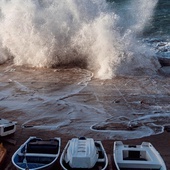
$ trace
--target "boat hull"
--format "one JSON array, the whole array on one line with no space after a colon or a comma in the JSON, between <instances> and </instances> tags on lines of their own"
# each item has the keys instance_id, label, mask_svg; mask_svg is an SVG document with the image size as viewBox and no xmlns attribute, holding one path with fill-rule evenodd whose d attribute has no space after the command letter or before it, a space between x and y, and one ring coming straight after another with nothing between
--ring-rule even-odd
<instances>
[{"instance_id":1,"label":"boat hull","mask_svg":"<svg viewBox=\"0 0 170 170\"><path fill-rule=\"evenodd\" d=\"M57 160L60 153L60 150L61 142L60 138L54 138L50 140L46 141L48 140L45 141L40 138L32 137L30 137L24 144L20 146L20 148L16 151L12 157L12 162L17 169L22 170L28 169L31 170L47 170L51 168Z\"/></svg>"},{"instance_id":2,"label":"boat hull","mask_svg":"<svg viewBox=\"0 0 170 170\"><path fill-rule=\"evenodd\" d=\"M2 143L0 145L0 167L2 165L5 159L7 152L6 147L5 149Z\"/></svg>"},{"instance_id":3,"label":"boat hull","mask_svg":"<svg viewBox=\"0 0 170 170\"><path fill-rule=\"evenodd\" d=\"M70 145L70 141L69 141L63 151L60 158L60 164L62 168L62 169L66 170L81 169L87 169L100 170L98 169L103 170L105 170L107 168L108 164L108 159L106 153L102 144L101 141L94 141L94 142L98 156L98 159L96 161L94 166L90 168L85 168L81 167L83 168L79 167L79 168L72 167L69 165L69 161L67 160L66 162L66 157L69 145ZM81 157L79 160L81 165L81 160L82 160Z\"/></svg>"},{"instance_id":4,"label":"boat hull","mask_svg":"<svg viewBox=\"0 0 170 170\"><path fill-rule=\"evenodd\" d=\"M0 119L0 136L3 136L1 137L6 136L12 134L16 131L16 122L11 121L4 119Z\"/></svg>"},{"instance_id":5,"label":"boat hull","mask_svg":"<svg viewBox=\"0 0 170 170\"><path fill-rule=\"evenodd\" d=\"M114 142L113 154L114 160L117 170L151 170L149 169L158 170L167 170L166 167L166 166L162 158L158 152L153 146L152 144L148 142L144 142L140 145L124 145L121 141L118 141Z\"/></svg>"}]
</instances>

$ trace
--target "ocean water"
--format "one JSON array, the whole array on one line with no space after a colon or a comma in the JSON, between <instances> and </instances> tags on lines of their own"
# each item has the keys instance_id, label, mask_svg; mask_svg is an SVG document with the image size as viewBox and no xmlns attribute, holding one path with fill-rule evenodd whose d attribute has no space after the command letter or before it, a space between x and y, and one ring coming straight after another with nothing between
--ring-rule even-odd
<instances>
[{"instance_id":1,"label":"ocean water","mask_svg":"<svg viewBox=\"0 0 170 170\"><path fill-rule=\"evenodd\" d=\"M145 36L149 36L154 38L157 37L159 38L162 37L162 39L169 40L170 32L170 22L169 24L170 18L170 10L169 12L170 6L170 1L166 0L158 0L156 5L154 9L152 8L153 12L152 10L153 13L151 22L146 23L145 28L142 33L144 37ZM134 3L135 1L130 0L124 1L126 0L109 0L107 1L114 5L118 10L123 11L123 10L127 12L127 11L131 10L131 8L127 8L131 2ZM138 15L138 11L137 9L134 13L134 15ZM143 15L145 15L145 9L143 9ZM137 5L136 6L137 8Z\"/></svg>"},{"instance_id":2,"label":"ocean water","mask_svg":"<svg viewBox=\"0 0 170 170\"><path fill-rule=\"evenodd\" d=\"M136 0L120 1L116 0L112 1L96 0L67 0L63 1L53 0L2 0L0 3L0 63L4 63L11 59L15 65L34 67L41 67L74 66L82 67L92 71L97 78L104 79L109 79L118 75L130 75L147 74L151 75L156 73L160 66L156 56L159 55L169 56L169 6L170 2L167 0Z\"/></svg>"},{"instance_id":3,"label":"ocean water","mask_svg":"<svg viewBox=\"0 0 170 170\"><path fill-rule=\"evenodd\" d=\"M141 34L138 38L140 37L142 39L154 48L158 57L160 56L163 57L170 57L170 1L166 0L159 0L155 6L154 8L150 8L152 12L150 19L147 23L146 21L145 24L144 29L139 33ZM128 15L124 18L127 20L131 20L129 17L129 11L132 10L133 12L132 17L136 16L134 15L139 15L138 12L138 8L133 7L134 8L132 8L131 4L129 8L129 4L134 3L135 2L130 0L126 1L122 0L123 1L112 0L108 1L114 5L118 11L123 11L124 15ZM138 18L139 21L142 20L145 15L146 9L143 9L142 15L139 17ZM136 7L139 6L135 4Z\"/></svg>"},{"instance_id":4,"label":"ocean water","mask_svg":"<svg viewBox=\"0 0 170 170\"><path fill-rule=\"evenodd\" d=\"M146 32L146 36L151 35L149 36L155 37L166 40L168 41L170 38L170 1L166 0L159 0L154 12L153 21L149 28L144 32Z\"/></svg>"}]
</instances>

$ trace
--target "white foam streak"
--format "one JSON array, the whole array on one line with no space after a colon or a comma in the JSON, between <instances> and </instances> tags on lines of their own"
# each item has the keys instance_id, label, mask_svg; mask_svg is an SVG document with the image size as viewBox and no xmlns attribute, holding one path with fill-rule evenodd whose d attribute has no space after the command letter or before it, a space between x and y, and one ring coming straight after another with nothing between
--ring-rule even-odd
<instances>
[{"instance_id":1,"label":"white foam streak","mask_svg":"<svg viewBox=\"0 0 170 170\"><path fill-rule=\"evenodd\" d=\"M139 44L136 39L136 34L142 31L147 22L151 19L157 0L133 0L130 6L130 15L135 15L124 26L124 32L122 33L120 26L120 21L122 21L122 16L108 9L108 4L102 0L66 0L62 1L54 0L4 0L0 2L1 19L0 17L0 40L2 45L1 48L0 53L3 53L0 57L0 62L4 62L6 60L12 55L14 58L14 63L17 65L29 65L35 67L49 67L60 64L67 64L76 60L84 62L87 62L87 67L95 72L96 77L104 79L111 78L116 75L123 74L133 74L135 69L142 68L146 71L149 66L154 73L159 65L154 66L157 61L152 62L154 54L147 48L143 44ZM3 51L4 49L8 49L9 53L5 58ZM141 61L146 60L144 63Z\"/></svg>"}]
</instances>

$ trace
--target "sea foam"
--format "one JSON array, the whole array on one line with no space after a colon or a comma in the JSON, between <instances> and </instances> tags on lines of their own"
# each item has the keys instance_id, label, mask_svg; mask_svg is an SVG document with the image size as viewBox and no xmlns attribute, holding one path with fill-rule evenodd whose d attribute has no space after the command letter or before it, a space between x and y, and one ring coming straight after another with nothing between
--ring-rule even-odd
<instances>
[{"instance_id":1,"label":"sea foam","mask_svg":"<svg viewBox=\"0 0 170 170\"><path fill-rule=\"evenodd\" d=\"M158 61L155 57L155 52L137 39L138 35L141 34L146 24L150 23L158 0L132 0L124 6L124 10L119 10L114 9L114 3L111 4L102 0L23 0L2 0L0 3L0 63L4 62L12 57L15 65L26 65L32 67L52 67L60 65L69 65L71 62L75 66L82 66L93 71L95 76L102 79L107 79L117 75L151 74L156 72L159 67Z\"/></svg>"}]
</instances>

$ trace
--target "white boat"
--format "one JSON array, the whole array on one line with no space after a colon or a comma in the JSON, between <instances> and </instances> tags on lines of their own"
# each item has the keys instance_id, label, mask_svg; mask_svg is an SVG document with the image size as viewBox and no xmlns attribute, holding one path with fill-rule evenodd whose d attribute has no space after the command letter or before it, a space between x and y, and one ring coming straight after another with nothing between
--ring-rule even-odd
<instances>
[{"instance_id":1,"label":"white boat","mask_svg":"<svg viewBox=\"0 0 170 170\"><path fill-rule=\"evenodd\" d=\"M152 144L148 142L144 142L140 145L125 145L121 142L123 141L117 141L115 142L114 143L113 154L114 160L117 170L166 170L166 166L162 158L158 152L153 146Z\"/></svg>"},{"instance_id":2,"label":"white boat","mask_svg":"<svg viewBox=\"0 0 170 170\"><path fill-rule=\"evenodd\" d=\"M6 120L8 119L0 119L0 136L6 136L11 134L15 132L16 130L16 126L17 122Z\"/></svg>"},{"instance_id":3,"label":"white boat","mask_svg":"<svg viewBox=\"0 0 170 170\"><path fill-rule=\"evenodd\" d=\"M25 143L21 145L17 151L13 154L12 158L12 162L15 167L20 170L42 170L52 167L57 160L59 156L60 152L61 140L60 138L55 138L47 140L43 140L40 138L34 137L30 137Z\"/></svg>"},{"instance_id":4,"label":"white boat","mask_svg":"<svg viewBox=\"0 0 170 170\"><path fill-rule=\"evenodd\" d=\"M60 164L64 170L75 169L91 169L95 170L96 169L105 170L108 164L108 159L106 153L102 144L101 141L95 141L91 138L87 138L81 137L83 138L73 138L70 140L69 140L62 153L60 159Z\"/></svg>"}]
</instances>

